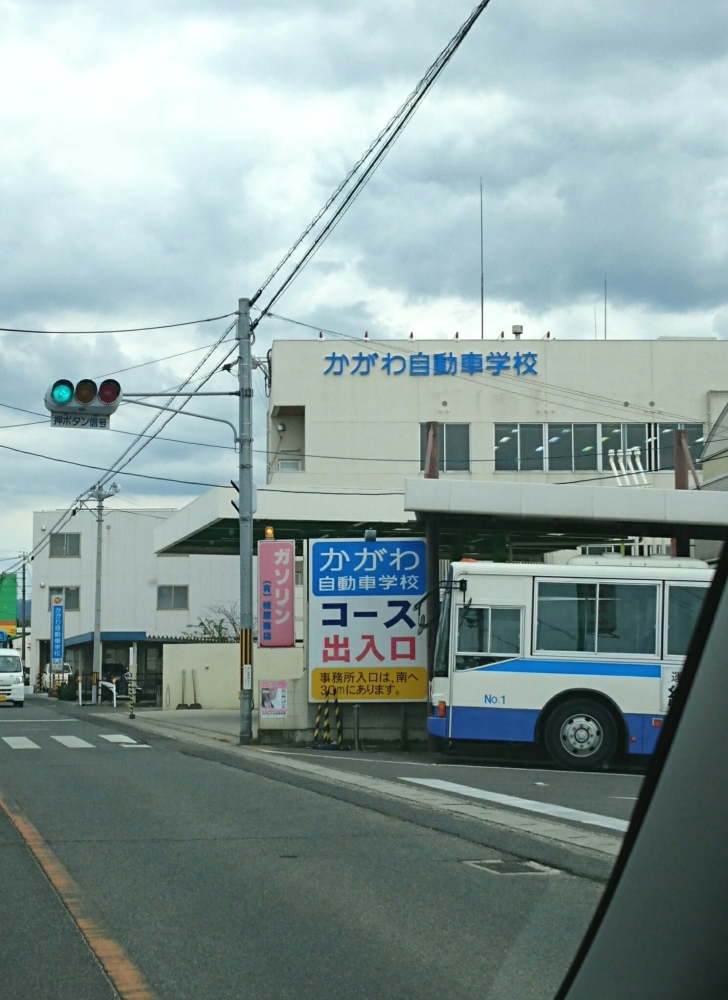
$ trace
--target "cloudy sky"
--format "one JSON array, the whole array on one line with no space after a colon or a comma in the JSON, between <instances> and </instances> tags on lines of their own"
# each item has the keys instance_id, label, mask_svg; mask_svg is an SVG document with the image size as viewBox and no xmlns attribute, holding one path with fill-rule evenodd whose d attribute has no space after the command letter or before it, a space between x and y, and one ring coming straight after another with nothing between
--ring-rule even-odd
<instances>
[{"instance_id":1,"label":"cloudy sky","mask_svg":"<svg viewBox=\"0 0 728 1000\"><path fill-rule=\"evenodd\" d=\"M261 282L469 13L475 0L105 0L0 0L0 327L88 330L160 324L230 313ZM728 336L728 5L718 0L611 0L493 0L391 154L324 248L277 306L288 317L355 335L476 336L479 332L479 178L484 192L486 337L521 321L528 336L586 337L601 335L603 282L608 274L610 337ZM155 333L94 336L0 335L0 445L106 467L130 444L129 435L52 431L41 417L43 392L55 377L99 376L212 344L227 324L220 322ZM31 510L65 505L95 480L95 472L0 449L0 559L30 545ZM179 416L164 434L135 460L129 471L206 482L227 482L236 463L226 428ZM172 386L186 377L205 354L198 350L118 375L129 391ZM120 505L181 504L203 488L121 477ZM272 320L260 326L256 352L263 354L273 338L307 335L303 329ZM114 421L118 431L140 430L152 412L128 405ZM235 417L233 400L198 403L206 412ZM232 377L218 373L209 387L234 388ZM263 447L262 400L258 400L258 447Z\"/></svg>"}]
</instances>

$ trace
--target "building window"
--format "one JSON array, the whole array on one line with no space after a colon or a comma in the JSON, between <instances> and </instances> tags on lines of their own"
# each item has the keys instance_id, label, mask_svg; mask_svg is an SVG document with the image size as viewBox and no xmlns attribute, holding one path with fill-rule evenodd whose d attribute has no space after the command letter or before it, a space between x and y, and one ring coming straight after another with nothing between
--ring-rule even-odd
<instances>
[{"instance_id":1,"label":"building window","mask_svg":"<svg viewBox=\"0 0 728 1000\"><path fill-rule=\"evenodd\" d=\"M278 461L278 472L298 472L302 471L302 463L301 459L282 459Z\"/></svg>"},{"instance_id":2,"label":"building window","mask_svg":"<svg viewBox=\"0 0 728 1000\"><path fill-rule=\"evenodd\" d=\"M470 465L469 424L447 423L449 424L438 424L439 468L440 472L469 471ZM424 472L427 446L427 424L420 424L420 470Z\"/></svg>"},{"instance_id":3,"label":"building window","mask_svg":"<svg viewBox=\"0 0 728 1000\"><path fill-rule=\"evenodd\" d=\"M597 424L548 424L548 471L596 471L598 467L597 440Z\"/></svg>"},{"instance_id":4,"label":"building window","mask_svg":"<svg viewBox=\"0 0 728 1000\"><path fill-rule=\"evenodd\" d=\"M64 610L68 612L80 610L80 587L48 587L48 608L51 609L53 598L60 596L63 600Z\"/></svg>"},{"instance_id":5,"label":"building window","mask_svg":"<svg viewBox=\"0 0 728 1000\"><path fill-rule=\"evenodd\" d=\"M673 430L681 429L687 431L687 440L688 450L697 469L701 467L699 459L704 442L703 424L659 424L658 441L659 465L661 470L674 470Z\"/></svg>"},{"instance_id":6,"label":"building window","mask_svg":"<svg viewBox=\"0 0 728 1000\"><path fill-rule=\"evenodd\" d=\"M59 558L80 557L80 533L56 533L50 535L49 554L49 558Z\"/></svg>"},{"instance_id":7,"label":"building window","mask_svg":"<svg viewBox=\"0 0 728 1000\"><path fill-rule=\"evenodd\" d=\"M495 471L544 471L544 424L495 424Z\"/></svg>"},{"instance_id":8,"label":"building window","mask_svg":"<svg viewBox=\"0 0 728 1000\"><path fill-rule=\"evenodd\" d=\"M533 424L497 423L495 427L495 471L601 472L622 475L636 475L644 472L667 471L674 469L673 430L686 430L689 451L696 468L701 468L699 458L704 442L703 424L609 423L565 423Z\"/></svg>"},{"instance_id":9,"label":"building window","mask_svg":"<svg viewBox=\"0 0 728 1000\"><path fill-rule=\"evenodd\" d=\"M188 585L164 585L157 588L157 610L188 610Z\"/></svg>"}]
</instances>

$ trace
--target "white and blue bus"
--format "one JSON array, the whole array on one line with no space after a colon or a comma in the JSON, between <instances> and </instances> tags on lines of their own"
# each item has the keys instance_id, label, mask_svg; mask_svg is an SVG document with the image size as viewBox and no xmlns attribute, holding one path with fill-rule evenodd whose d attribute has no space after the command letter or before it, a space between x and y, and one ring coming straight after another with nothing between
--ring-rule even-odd
<instances>
[{"instance_id":1,"label":"white and blue bus","mask_svg":"<svg viewBox=\"0 0 728 1000\"><path fill-rule=\"evenodd\" d=\"M430 694L429 733L444 740L539 742L557 764L570 769L601 769L621 751L644 755L653 751L683 664L688 644L712 577L712 570L700 560L609 556L577 556L566 565L504 564L467 561L453 563L442 600Z\"/></svg>"}]
</instances>

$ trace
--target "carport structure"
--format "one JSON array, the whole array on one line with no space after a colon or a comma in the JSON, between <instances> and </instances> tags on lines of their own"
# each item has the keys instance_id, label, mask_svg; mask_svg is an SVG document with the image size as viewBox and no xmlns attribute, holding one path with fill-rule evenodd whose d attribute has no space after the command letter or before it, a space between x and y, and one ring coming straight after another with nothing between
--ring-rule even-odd
<instances>
[{"instance_id":1,"label":"carport structure","mask_svg":"<svg viewBox=\"0 0 728 1000\"><path fill-rule=\"evenodd\" d=\"M675 538L683 550L691 539L725 540L728 536L728 494L693 490L668 490L595 486L575 484L496 483L441 479L408 479L405 483L405 509L414 513L419 524L437 529L439 546L449 548L451 559L467 556L501 561L537 558L546 552L632 537Z\"/></svg>"},{"instance_id":2,"label":"carport structure","mask_svg":"<svg viewBox=\"0 0 728 1000\"><path fill-rule=\"evenodd\" d=\"M661 538L725 540L728 536L728 493L719 492L621 488L573 484L561 485L474 482L461 479L406 479L404 491L373 493L258 487L258 507L254 519L256 541L263 537L266 525L274 528L276 538L292 538L302 542L308 538L361 536L365 528L374 527L381 535L423 536L429 526L438 529L438 556L454 560L466 557L498 560L539 560L548 552L589 544L610 543L636 536ZM162 523L155 531L155 550L161 554L239 554L238 519L230 501L237 497L231 486L212 489Z\"/></svg>"},{"instance_id":3,"label":"carport structure","mask_svg":"<svg viewBox=\"0 0 728 1000\"><path fill-rule=\"evenodd\" d=\"M723 541L728 537L728 493L691 490L667 490L579 485L496 483L440 479L408 479L405 483L405 507L425 529L427 541L427 621L432 624L439 619L440 561L444 548L449 551L449 558L489 558L497 561L536 560L544 552L577 547L590 542L634 536L676 539L678 555L690 555L690 539L711 539ZM428 629L428 673L432 676L436 629Z\"/></svg>"}]
</instances>

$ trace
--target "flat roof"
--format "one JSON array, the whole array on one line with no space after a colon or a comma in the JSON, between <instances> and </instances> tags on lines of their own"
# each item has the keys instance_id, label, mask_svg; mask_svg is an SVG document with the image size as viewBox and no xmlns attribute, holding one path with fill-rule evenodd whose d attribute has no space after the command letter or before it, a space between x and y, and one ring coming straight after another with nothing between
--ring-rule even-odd
<instances>
[{"instance_id":1,"label":"flat roof","mask_svg":"<svg viewBox=\"0 0 728 1000\"><path fill-rule=\"evenodd\" d=\"M484 531L501 534L527 530L537 533L546 533L553 538L555 534L581 534L591 531L600 535L658 537L672 537L685 530L691 538L728 539L728 493L697 490L667 490L633 487L611 487L570 484L561 485L507 482L501 483L440 479L406 479L405 484L405 508L421 518L436 514L441 528ZM560 548L572 547L565 542Z\"/></svg>"},{"instance_id":2,"label":"flat roof","mask_svg":"<svg viewBox=\"0 0 728 1000\"><path fill-rule=\"evenodd\" d=\"M404 491L353 491L257 486L257 509L254 515L254 536L256 540L263 538L266 524L274 527L276 538L300 539L332 536L361 535L365 527L372 526L385 533L423 534L415 515L404 510ZM154 545L156 554L239 554L239 520L231 501L239 498L233 487L215 487L187 505L157 527L154 534Z\"/></svg>"}]
</instances>

